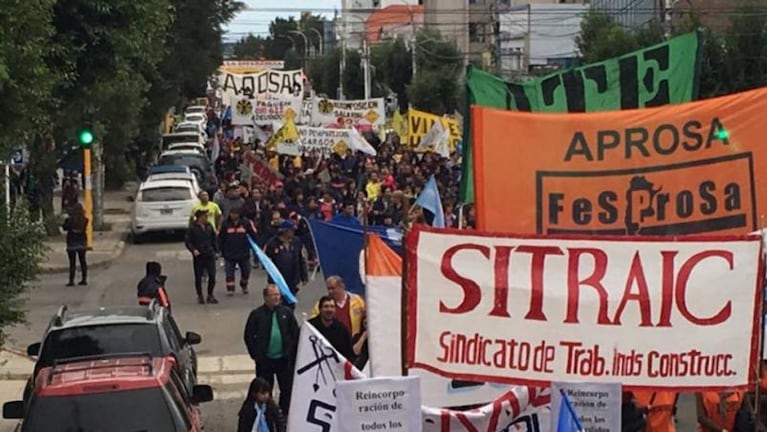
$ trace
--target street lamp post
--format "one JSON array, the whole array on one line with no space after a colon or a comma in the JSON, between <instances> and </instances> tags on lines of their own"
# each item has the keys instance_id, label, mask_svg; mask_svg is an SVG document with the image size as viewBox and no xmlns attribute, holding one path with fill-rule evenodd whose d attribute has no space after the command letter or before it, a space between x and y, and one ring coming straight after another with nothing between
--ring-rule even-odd
<instances>
[{"instance_id":1,"label":"street lamp post","mask_svg":"<svg viewBox=\"0 0 767 432\"><path fill-rule=\"evenodd\" d=\"M319 43L319 55L322 56L324 55L324 42L322 34L315 28L309 28L308 30L315 33L318 37Z\"/></svg>"},{"instance_id":2,"label":"street lamp post","mask_svg":"<svg viewBox=\"0 0 767 432\"><path fill-rule=\"evenodd\" d=\"M304 33L300 31L295 30L291 30L287 33L300 35L303 38L304 42L304 50L303 59L302 63L305 70L306 64L306 59L308 56L308 39Z\"/></svg>"}]
</instances>

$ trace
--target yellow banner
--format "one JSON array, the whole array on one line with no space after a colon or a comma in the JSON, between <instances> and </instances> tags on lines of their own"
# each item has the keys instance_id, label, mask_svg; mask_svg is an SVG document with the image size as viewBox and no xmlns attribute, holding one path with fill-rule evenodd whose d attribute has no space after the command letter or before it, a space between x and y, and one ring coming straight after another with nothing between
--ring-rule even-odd
<instances>
[{"instance_id":1,"label":"yellow banner","mask_svg":"<svg viewBox=\"0 0 767 432\"><path fill-rule=\"evenodd\" d=\"M410 109L408 112L408 135L407 133L408 145L411 147L417 147L422 139L431 128L436 121L441 121L444 128L450 130L450 151L455 150L458 142L461 138L461 128L458 120L444 117L426 112Z\"/></svg>"}]
</instances>

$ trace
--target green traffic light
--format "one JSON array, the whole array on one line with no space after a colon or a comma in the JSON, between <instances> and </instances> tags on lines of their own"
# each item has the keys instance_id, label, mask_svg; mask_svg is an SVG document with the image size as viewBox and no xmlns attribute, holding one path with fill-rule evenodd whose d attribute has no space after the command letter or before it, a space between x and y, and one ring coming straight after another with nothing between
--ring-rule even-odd
<instances>
[{"instance_id":1,"label":"green traffic light","mask_svg":"<svg viewBox=\"0 0 767 432\"><path fill-rule=\"evenodd\" d=\"M721 129L717 131L716 135L719 140L726 140L729 138L729 134L727 130L725 129Z\"/></svg>"},{"instance_id":2,"label":"green traffic light","mask_svg":"<svg viewBox=\"0 0 767 432\"><path fill-rule=\"evenodd\" d=\"M94 137L93 133L89 130L84 130L80 132L79 136L79 140L82 145L89 145L93 142L94 138Z\"/></svg>"}]
</instances>

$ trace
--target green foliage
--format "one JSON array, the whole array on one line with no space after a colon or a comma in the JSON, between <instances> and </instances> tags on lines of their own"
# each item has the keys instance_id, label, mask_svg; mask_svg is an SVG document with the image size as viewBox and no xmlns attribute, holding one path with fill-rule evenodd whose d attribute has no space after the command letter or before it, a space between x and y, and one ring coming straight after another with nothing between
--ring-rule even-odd
<instances>
[{"instance_id":1,"label":"green foliage","mask_svg":"<svg viewBox=\"0 0 767 432\"><path fill-rule=\"evenodd\" d=\"M341 50L337 49L325 53L322 57L316 58L307 63L306 73L309 78L316 93L322 95L333 98L337 97L337 93L339 86L339 80L341 56Z\"/></svg>"},{"instance_id":2,"label":"green foliage","mask_svg":"<svg viewBox=\"0 0 767 432\"><path fill-rule=\"evenodd\" d=\"M406 88L411 81L412 75L412 59L411 52L402 38L396 38L398 39L386 41L374 46L371 50L371 62L374 67L375 71L374 77L377 84L376 88L381 89L377 96L388 96L389 91L397 94L401 110L408 106L408 100Z\"/></svg>"},{"instance_id":3,"label":"green foliage","mask_svg":"<svg viewBox=\"0 0 767 432\"><path fill-rule=\"evenodd\" d=\"M51 23L53 0L27 0L13 2L13 6L3 5L0 9L0 119L0 153L4 158L14 147L19 145L19 139L30 131L47 124L51 99L51 90L60 76L48 67L44 60L51 54L50 38L53 31Z\"/></svg>"},{"instance_id":4,"label":"green foliage","mask_svg":"<svg viewBox=\"0 0 767 432\"><path fill-rule=\"evenodd\" d=\"M406 86L408 98L414 108L437 114L452 113L459 105L458 97L459 93L460 79L463 69L463 55L454 43L443 39L439 32L431 29L423 29L416 35L416 44L417 48L416 59L417 72L410 84Z\"/></svg>"},{"instance_id":5,"label":"green foliage","mask_svg":"<svg viewBox=\"0 0 767 432\"><path fill-rule=\"evenodd\" d=\"M285 18L277 17L270 23L268 36L255 36L251 34L238 41L234 48L235 59L261 59L284 60L289 61L295 67L301 67L303 60L305 42L309 44L308 49L310 56L317 56L320 51L321 41L317 34L324 35L324 22L322 16L304 13L298 21L293 17ZM305 35L306 40L300 35L292 32L301 31Z\"/></svg>"},{"instance_id":6,"label":"green foliage","mask_svg":"<svg viewBox=\"0 0 767 432\"><path fill-rule=\"evenodd\" d=\"M580 31L574 40L581 54L581 59L582 64L594 63L620 56L629 52L662 42L664 38L663 29L660 25L654 22L632 33L627 31L610 16L600 11L591 9L581 22Z\"/></svg>"},{"instance_id":7,"label":"green foliage","mask_svg":"<svg viewBox=\"0 0 767 432\"><path fill-rule=\"evenodd\" d=\"M48 250L44 242L46 234L41 222L33 222L24 206L18 206L9 213L4 205L0 210L0 346L3 345L6 335L3 329L10 325L24 322L25 313L24 294L39 275L39 269L45 258Z\"/></svg>"}]
</instances>

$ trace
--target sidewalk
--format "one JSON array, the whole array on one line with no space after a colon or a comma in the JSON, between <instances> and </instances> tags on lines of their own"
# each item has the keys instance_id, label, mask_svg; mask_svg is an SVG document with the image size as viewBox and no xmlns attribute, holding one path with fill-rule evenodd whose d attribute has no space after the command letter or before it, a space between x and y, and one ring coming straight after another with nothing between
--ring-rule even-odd
<instances>
[{"instance_id":1,"label":"sidewalk","mask_svg":"<svg viewBox=\"0 0 767 432\"><path fill-rule=\"evenodd\" d=\"M9 401L20 400L23 396L23 392L26 382L34 367L34 362L25 355L11 351L4 350L0 350L0 406L4 403ZM10 432L16 430L19 421L0 419L0 432Z\"/></svg>"},{"instance_id":2,"label":"sidewalk","mask_svg":"<svg viewBox=\"0 0 767 432\"><path fill-rule=\"evenodd\" d=\"M107 266L121 255L125 247L125 241L130 230L131 212L133 204L128 197L134 197L137 187L136 183L130 182L121 191L109 191L104 193L104 224L110 230L100 232L94 231L92 249L88 251L87 259L89 268L93 269ZM46 243L50 250L47 257L47 261L42 264L42 273L60 273L68 271L68 259L66 251L65 236L63 232L60 236L49 238ZM58 192L54 197L54 208L57 214L61 214L61 201Z\"/></svg>"}]
</instances>

